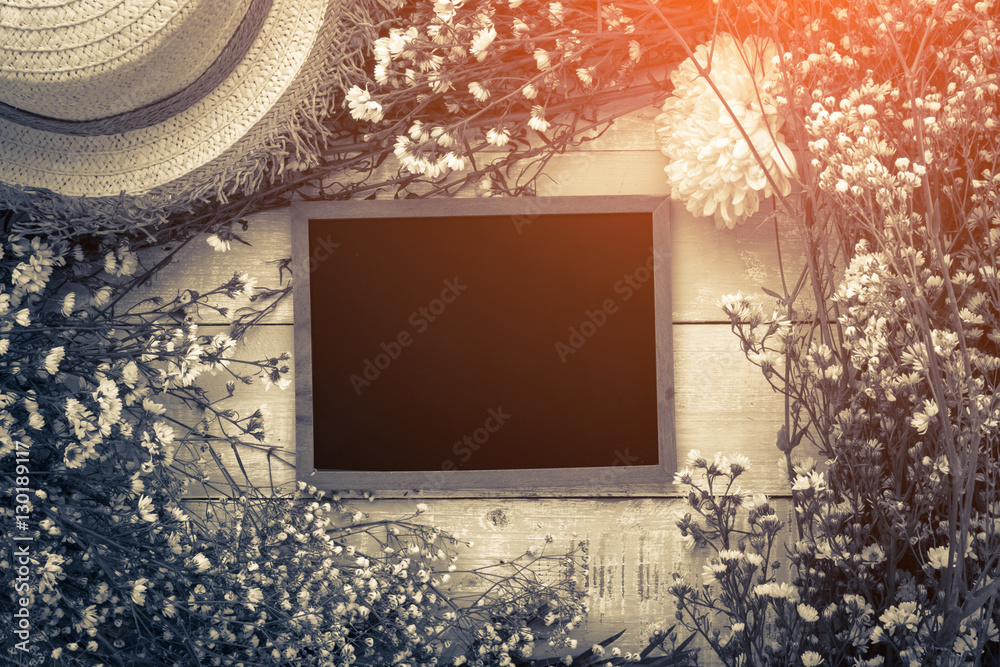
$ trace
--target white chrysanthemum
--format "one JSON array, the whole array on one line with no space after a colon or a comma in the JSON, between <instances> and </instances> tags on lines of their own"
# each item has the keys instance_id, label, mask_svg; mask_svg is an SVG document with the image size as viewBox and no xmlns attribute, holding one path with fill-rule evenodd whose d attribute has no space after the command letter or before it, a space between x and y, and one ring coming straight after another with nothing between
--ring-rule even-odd
<instances>
[{"instance_id":1,"label":"white chrysanthemum","mask_svg":"<svg viewBox=\"0 0 1000 667\"><path fill-rule=\"evenodd\" d=\"M545 117L545 108L539 105L534 105L531 110L528 125L531 129L541 132L548 130L551 124Z\"/></svg>"},{"instance_id":2,"label":"white chrysanthemum","mask_svg":"<svg viewBox=\"0 0 1000 667\"><path fill-rule=\"evenodd\" d=\"M49 375L57 375L59 365L65 356L65 350L63 346L59 346L57 347L53 347L46 356L44 362L44 367Z\"/></svg>"},{"instance_id":3,"label":"white chrysanthemum","mask_svg":"<svg viewBox=\"0 0 1000 667\"><path fill-rule=\"evenodd\" d=\"M486 131L486 141L493 146L502 147L510 142L510 132L505 128L493 128Z\"/></svg>"},{"instance_id":4,"label":"white chrysanthemum","mask_svg":"<svg viewBox=\"0 0 1000 667\"><path fill-rule=\"evenodd\" d=\"M349 106L351 116L355 119L365 121L378 122L382 120L383 116L383 109L380 103L372 99L370 92L355 85L348 92L344 102L344 106Z\"/></svg>"},{"instance_id":5,"label":"white chrysanthemum","mask_svg":"<svg viewBox=\"0 0 1000 667\"><path fill-rule=\"evenodd\" d=\"M76 296L75 292L68 292L63 299L61 307L61 313L68 318L72 313L74 309L76 301Z\"/></svg>"},{"instance_id":6,"label":"white chrysanthemum","mask_svg":"<svg viewBox=\"0 0 1000 667\"><path fill-rule=\"evenodd\" d=\"M730 34L721 34L710 44L697 47L693 55L702 67L710 70L710 76L722 97L716 94L690 58L670 76L675 88L656 120L662 151L671 160L665 169L672 198L684 202L688 210L697 215L714 215L718 227L733 228L758 211L761 195L768 197L775 193L767 173L784 196L791 192L790 178L795 171L795 160L781 133L783 120L776 112L769 90L778 81L778 72L772 63L777 51L772 44L750 37L742 45ZM739 125L750 139L748 144Z\"/></svg>"},{"instance_id":7,"label":"white chrysanthemum","mask_svg":"<svg viewBox=\"0 0 1000 667\"><path fill-rule=\"evenodd\" d=\"M491 25L480 30L476 35L472 42L470 49L470 54L475 56L478 61L483 61L489 54L489 48L497 36L496 28Z\"/></svg>"},{"instance_id":8,"label":"white chrysanthemum","mask_svg":"<svg viewBox=\"0 0 1000 667\"><path fill-rule=\"evenodd\" d=\"M217 252L225 252L231 250L231 242L228 240L222 239L216 234L212 234L206 238L206 242Z\"/></svg>"},{"instance_id":9,"label":"white chrysanthemum","mask_svg":"<svg viewBox=\"0 0 1000 667\"><path fill-rule=\"evenodd\" d=\"M468 84L468 90L478 102L485 102L490 96L490 91L479 82L473 81Z\"/></svg>"}]
</instances>

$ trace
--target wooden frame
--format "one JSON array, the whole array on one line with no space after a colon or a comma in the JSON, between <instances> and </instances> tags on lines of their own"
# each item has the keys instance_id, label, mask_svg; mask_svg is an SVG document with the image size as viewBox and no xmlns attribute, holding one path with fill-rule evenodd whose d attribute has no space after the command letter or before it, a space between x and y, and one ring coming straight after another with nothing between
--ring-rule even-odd
<instances>
[{"instance_id":1,"label":"wooden frame","mask_svg":"<svg viewBox=\"0 0 1000 667\"><path fill-rule=\"evenodd\" d=\"M296 426L296 457L297 479L320 488L348 493L370 491L381 497L570 497L668 495L673 491L672 476L676 468L672 342L669 200L651 196L599 196L585 197L330 201L320 202L299 202L292 204L292 241L294 282ZM445 482L425 491L428 472L364 472L315 469L310 285L311 251L308 236L309 219L436 218L459 216L511 216L526 223L539 216L596 213L650 213L653 229L653 238L657 404L658 465L629 465L627 461L606 467L511 470L464 470L432 471L436 478Z\"/></svg>"}]
</instances>

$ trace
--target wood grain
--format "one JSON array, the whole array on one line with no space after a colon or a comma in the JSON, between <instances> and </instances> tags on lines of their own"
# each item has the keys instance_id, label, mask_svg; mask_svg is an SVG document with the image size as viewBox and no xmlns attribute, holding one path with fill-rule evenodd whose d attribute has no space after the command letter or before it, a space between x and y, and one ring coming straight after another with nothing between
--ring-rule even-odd
<instances>
[{"instance_id":1,"label":"wood grain","mask_svg":"<svg viewBox=\"0 0 1000 667\"><path fill-rule=\"evenodd\" d=\"M427 511L417 519L472 541L474 546L460 548L458 566L465 571L517 558L532 546L550 554L566 553L582 542L592 556L581 582L590 597L590 613L579 634L580 645L585 647L625 628L627 632L618 644L625 650L640 650L655 627L675 624L673 598L667 593L676 572L692 583L699 580L710 553L705 550L690 552L683 548L676 525L680 516L691 510L684 499L585 500L581 499L535 500L499 500L472 503L466 500L427 500ZM378 500L356 506L372 520L389 519L414 513L415 500ZM790 523L790 502L776 499L774 508L787 527ZM717 665L706 652L701 665ZM553 542L544 545L548 536Z\"/></svg>"},{"instance_id":2,"label":"wood grain","mask_svg":"<svg viewBox=\"0 0 1000 667\"><path fill-rule=\"evenodd\" d=\"M144 285L133 290L120 303L119 307L124 308L150 297L174 298L182 291L188 289L204 294L227 282L236 273L246 273L257 280L260 287L280 288L290 280L289 272L280 273L279 262L291 256L291 230L287 208L257 213L250 217L250 225L246 232L239 231L239 235L247 243L233 242L229 252L217 252L205 241L207 235L196 236L181 248L159 248L143 252L140 256L143 268L151 268L165 261L169 261ZM265 322L272 323L292 323L292 299L284 300ZM248 298L229 299L223 296L218 302L235 309L251 305ZM198 321L205 324L226 324L225 320L217 314L206 312Z\"/></svg>"}]
</instances>

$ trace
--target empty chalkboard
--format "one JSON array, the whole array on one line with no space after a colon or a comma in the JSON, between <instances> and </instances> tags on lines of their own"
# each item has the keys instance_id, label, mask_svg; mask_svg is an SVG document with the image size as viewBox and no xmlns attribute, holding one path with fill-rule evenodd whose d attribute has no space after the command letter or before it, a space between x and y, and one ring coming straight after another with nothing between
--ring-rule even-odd
<instances>
[{"instance_id":1,"label":"empty chalkboard","mask_svg":"<svg viewBox=\"0 0 1000 667\"><path fill-rule=\"evenodd\" d=\"M556 488L568 469L605 485L622 477L621 472L663 471L672 466L672 453L664 448L664 350L662 318L665 252L654 222L654 208L646 198L565 199L330 202L295 217L296 374L310 380L299 397L312 434L301 423L296 437L309 440L308 467L303 471L301 441L299 469L311 477L329 471L339 487L434 491L514 483L527 492L530 477ZM308 369L298 342L307 339Z\"/></svg>"}]
</instances>

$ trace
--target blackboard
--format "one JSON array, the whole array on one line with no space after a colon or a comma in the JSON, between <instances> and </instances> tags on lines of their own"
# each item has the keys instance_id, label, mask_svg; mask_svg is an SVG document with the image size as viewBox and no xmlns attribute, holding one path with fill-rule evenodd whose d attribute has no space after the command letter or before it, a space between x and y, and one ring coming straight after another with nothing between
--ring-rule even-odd
<instances>
[{"instance_id":1,"label":"blackboard","mask_svg":"<svg viewBox=\"0 0 1000 667\"><path fill-rule=\"evenodd\" d=\"M304 471L302 442L298 448L300 476L312 477L329 472L339 485L400 486L423 492L496 486L498 479L530 491L529 479L545 479L544 487L559 487L558 477L611 479L605 471L628 466L630 473L672 469L673 452L664 447L664 403L672 390L664 380L663 286L669 270L662 229L656 233L654 201L631 198L609 198L332 202L295 214L296 371L300 414L311 426L311 434L301 423L296 438L310 440ZM299 348L301 339L308 345L308 369Z\"/></svg>"}]
</instances>

